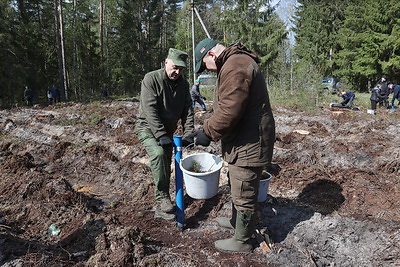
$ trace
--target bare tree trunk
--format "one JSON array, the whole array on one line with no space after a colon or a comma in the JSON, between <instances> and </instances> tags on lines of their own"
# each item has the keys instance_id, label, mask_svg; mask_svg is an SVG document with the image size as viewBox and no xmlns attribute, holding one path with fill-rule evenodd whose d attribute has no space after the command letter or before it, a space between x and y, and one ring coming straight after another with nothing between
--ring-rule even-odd
<instances>
[{"instance_id":1,"label":"bare tree trunk","mask_svg":"<svg viewBox=\"0 0 400 267\"><path fill-rule=\"evenodd\" d=\"M64 27L62 11L62 0L60 0L59 7L60 13L59 11L60 30L61 46L63 71L63 85L65 92L65 98L68 102L69 98L69 86L67 69L66 64L65 50L64 31Z\"/></svg>"},{"instance_id":2,"label":"bare tree trunk","mask_svg":"<svg viewBox=\"0 0 400 267\"><path fill-rule=\"evenodd\" d=\"M54 0L55 21L56 27L56 37L57 49L59 76L61 87L61 91L64 92L65 100L67 100L68 102L69 96L68 81L67 77L66 62L65 55L64 40L63 29L62 6L62 0Z\"/></svg>"},{"instance_id":3,"label":"bare tree trunk","mask_svg":"<svg viewBox=\"0 0 400 267\"><path fill-rule=\"evenodd\" d=\"M10 92L11 104L11 106L14 106L15 102L15 92L18 90L13 90L13 79L9 78L12 77L13 77L14 71L14 64L10 64L10 67L8 69L8 85L7 83L8 92ZM2 97L3 99L5 98L5 94L4 93ZM3 101L3 105L4 107L4 103Z\"/></svg>"},{"instance_id":4,"label":"bare tree trunk","mask_svg":"<svg viewBox=\"0 0 400 267\"><path fill-rule=\"evenodd\" d=\"M99 27L100 29L99 34L99 38L100 58L100 82L101 92L103 95L105 89L104 86L104 1L102 0L100 0L99 12Z\"/></svg>"},{"instance_id":5,"label":"bare tree trunk","mask_svg":"<svg viewBox=\"0 0 400 267\"><path fill-rule=\"evenodd\" d=\"M58 62L58 73L60 85L60 92L64 92L64 88L62 88L63 82L63 77L62 73L63 73L62 69L61 42L59 25L59 14L58 16L59 11L58 4L58 0L54 0L54 15L55 19L56 39L57 52Z\"/></svg>"},{"instance_id":6,"label":"bare tree trunk","mask_svg":"<svg viewBox=\"0 0 400 267\"><path fill-rule=\"evenodd\" d=\"M75 97L80 100L80 95L77 89L81 87L78 83L79 79L77 78L78 74L79 67L77 61L77 53L78 55L77 48L76 34L77 30L77 19L76 0L73 0L73 33L74 31L73 40L73 58L72 77L72 87L74 90Z\"/></svg>"},{"instance_id":7,"label":"bare tree trunk","mask_svg":"<svg viewBox=\"0 0 400 267\"><path fill-rule=\"evenodd\" d=\"M110 25L109 16L107 16L107 10L106 5L105 3L104 10L104 18L105 22L104 29L105 29L104 33L105 45L105 70L106 74L105 76L107 81L110 81L110 75L111 77L110 70L110 63L109 58L110 60L109 49L109 41L108 30L108 25ZM109 85L107 82L105 83L108 87L106 88L106 92L108 96L110 94L110 90Z\"/></svg>"}]
</instances>

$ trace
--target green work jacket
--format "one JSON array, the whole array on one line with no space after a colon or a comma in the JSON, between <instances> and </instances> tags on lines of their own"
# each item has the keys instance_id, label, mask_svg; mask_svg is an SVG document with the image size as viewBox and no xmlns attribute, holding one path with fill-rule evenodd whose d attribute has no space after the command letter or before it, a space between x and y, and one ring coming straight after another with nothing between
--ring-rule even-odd
<instances>
[{"instance_id":1,"label":"green work jacket","mask_svg":"<svg viewBox=\"0 0 400 267\"><path fill-rule=\"evenodd\" d=\"M139 111L136 120L135 132L146 130L150 130L157 140L163 135L167 135L172 138L178 126L179 119L181 121L185 137L194 131L194 116L188 81L181 76L175 81L170 80L166 74L164 68L153 71L146 74L141 84L140 104Z\"/></svg>"}]
</instances>

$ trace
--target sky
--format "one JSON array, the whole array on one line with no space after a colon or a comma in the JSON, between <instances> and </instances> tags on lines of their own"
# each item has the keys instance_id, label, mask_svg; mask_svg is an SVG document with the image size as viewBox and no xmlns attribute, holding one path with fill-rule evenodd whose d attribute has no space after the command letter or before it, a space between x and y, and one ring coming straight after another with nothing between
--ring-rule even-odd
<instances>
[{"instance_id":1,"label":"sky","mask_svg":"<svg viewBox=\"0 0 400 267\"><path fill-rule=\"evenodd\" d=\"M300 4L295 0L271 0L271 5L275 7L276 11L279 16L286 24L286 28L289 32L289 39L291 44L294 45L295 41L295 33L290 29L295 26L294 25L291 21L293 14L294 16L295 8Z\"/></svg>"}]
</instances>

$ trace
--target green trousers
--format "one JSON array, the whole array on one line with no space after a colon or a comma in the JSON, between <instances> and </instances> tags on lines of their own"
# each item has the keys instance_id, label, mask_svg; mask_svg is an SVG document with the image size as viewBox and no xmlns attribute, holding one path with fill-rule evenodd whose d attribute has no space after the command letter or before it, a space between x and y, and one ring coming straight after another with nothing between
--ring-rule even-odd
<instances>
[{"instance_id":1,"label":"green trousers","mask_svg":"<svg viewBox=\"0 0 400 267\"><path fill-rule=\"evenodd\" d=\"M170 198L169 191L171 171L172 154L173 146L164 147L160 146L151 131L141 131L137 133L139 139L145 148L146 151L150 158L150 166L154 181L155 185L155 190L154 192L156 201L166 197Z\"/></svg>"},{"instance_id":2,"label":"green trousers","mask_svg":"<svg viewBox=\"0 0 400 267\"><path fill-rule=\"evenodd\" d=\"M229 180L231 187L231 195L232 201L235 207L238 211L245 212L249 211L253 212L257 211L258 204L257 199L258 195L259 183L263 167L241 167L229 164L228 169Z\"/></svg>"}]
</instances>

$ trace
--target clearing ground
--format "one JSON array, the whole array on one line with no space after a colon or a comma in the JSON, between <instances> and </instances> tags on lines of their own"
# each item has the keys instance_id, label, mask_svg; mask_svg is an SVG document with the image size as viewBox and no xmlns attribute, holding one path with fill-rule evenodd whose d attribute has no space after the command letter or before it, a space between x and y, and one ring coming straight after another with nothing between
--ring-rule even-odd
<instances>
[{"instance_id":1,"label":"clearing ground","mask_svg":"<svg viewBox=\"0 0 400 267\"><path fill-rule=\"evenodd\" d=\"M195 200L185 195L186 224L182 230L175 223L154 218L153 184L146 154L133 131L138 104L136 100L110 100L87 105L71 103L58 104L54 106L0 110L0 265L5 266L400 266L400 133L400 112L381 109L376 116L363 111L335 111L323 106L316 114L278 107L274 107L277 135L273 160L283 168L271 181L267 201L259 204L261 219L258 229L267 230L274 243L270 253L259 247L251 253L232 254L219 252L214 249L214 240L231 237L232 231L218 227L215 218L222 215L229 216L231 206L226 176L226 167L222 169L218 195L208 200ZM209 148L196 147L185 150L184 155L205 151L219 155L219 144L213 143ZM195 123L199 125L212 114L197 112ZM55 231L49 231L50 225L55 226ZM171 194L176 187L171 183Z\"/></svg>"}]
</instances>

